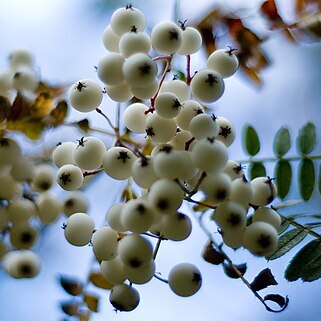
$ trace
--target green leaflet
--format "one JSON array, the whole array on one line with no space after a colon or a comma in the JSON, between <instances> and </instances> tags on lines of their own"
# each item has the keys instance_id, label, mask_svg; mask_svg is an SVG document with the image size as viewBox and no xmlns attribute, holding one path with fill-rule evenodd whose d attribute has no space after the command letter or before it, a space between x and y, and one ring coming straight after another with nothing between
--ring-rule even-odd
<instances>
[{"instance_id":1,"label":"green leaflet","mask_svg":"<svg viewBox=\"0 0 321 321\"><path fill-rule=\"evenodd\" d=\"M321 277L321 240L317 239L310 242L303 247L294 257L291 261L287 268L285 272L285 278L289 281L295 281L300 278L304 281L312 281Z\"/></svg>"},{"instance_id":2,"label":"green leaflet","mask_svg":"<svg viewBox=\"0 0 321 321\"><path fill-rule=\"evenodd\" d=\"M278 246L275 252L268 256L266 259L271 260L277 259L285 254L298 244L306 237L308 233L304 230L294 229L285 233L279 238L278 242Z\"/></svg>"},{"instance_id":3,"label":"green leaflet","mask_svg":"<svg viewBox=\"0 0 321 321\"><path fill-rule=\"evenodd\" d=\"M291 139L290 134L288 129L284 127L281 127L277 132L274 137L273 148L274 154L279 157L283 157L289 150L291 146Z\"/></svg>"},{"instance_id":4,"label":"green leaflet","mask_svg":"<svg viewBox=\"0 0 321 321\"><path fill-rule=\"evenodd\" d=\"M245 127L245 132L243 137L244 137L243 141L246 152L251 156L254 156L259 152L260 148L260 143L256 130L251 126L249 125Z\"/></svg>"},{"instance_id":5,"label":"green leaflet","mask_svg":"<svg viewBox=\"0 0 321 321\"><path fill-rule=\"evenodd\" d=\"M318 188L320 195L321 193L321 162L319 165L319 170L318 174L319 172L318 177Z\"/></svg>"},{"instance_id":6,"label":"green leaflet","mask_svg":"<svg viewBox=\"0 0 321 321\"><path fill-rule=\"evenodd\" d=\"M250 180L251 180L257 177L266 176L266 170L262 162L251 162L248 169L249 173Z\"/></svg>"},{"instance_id":7,"label":"green leaflet","mask_svg":"<svg viewBox=\"0 0 321 321\"><path fill-rule=\"evenodd\" d=\"M314 148L316 144L316 132L314 124L313 124L309 122L300 129L299 132L297 139L297 146L300 153L304 155L311 153Z\"/></svg>"},{"instance_id":8,"label":"green leaflet","mask_svg":"<svg viewBox=\"0 0 321 321\"><path fill-rule=\"evenodd\" d=\"M315 181L315 173L314 164L312 160L307 158L304 158L300 161L299 166L299 174L298 176L300 193L302 198L304 201L308 201L310 199L314 189Z\"/></svg>"},{"instance_id":9,"label":"green leaflet","mask_svg":"<svg viewBox=\"0 0 321 321\"><path fill-rule=\"evenodd\" d=\"M278 231L279 235L280 235L287 230L290 225L290 222L285 220L283 221L282 221L281 225Z\"/></svg>"},{"instance_id":10,"label":"green leaflet","mask_svg":"<svg viewBox=\"0 0 321 321\"><path fill-rule=\"evenodd\" d=\"M292 180L292 170L289 161L283 160L279 160L276 164L274 171L276 182L278 196L282 199L284 199L287 195L290 189L291 184Z\"/></svg>"}]
</instances>

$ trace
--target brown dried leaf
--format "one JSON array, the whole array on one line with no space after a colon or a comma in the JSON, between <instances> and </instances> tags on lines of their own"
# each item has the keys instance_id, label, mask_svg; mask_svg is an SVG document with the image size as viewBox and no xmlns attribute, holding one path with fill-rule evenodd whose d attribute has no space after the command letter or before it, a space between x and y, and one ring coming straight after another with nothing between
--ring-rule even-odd
<instances>
[{"instance_id":1,"label":"brown dried leaf","mask_svg":"<svg viewBox=\"0 0 321 321\"><path fill-rule=\"evenodd\" d=\"M272 271L268 268L267 268L263 270L254 278L254 279L251 284L251 288L255 291L259 291L271 285L276 285L278 284L271 272Z\"/></svg>"},{"instance_id":2,"label":"brown dried leaf","mask_svg":"<svg viewBox=\"0 0 321 321\"><path fill-rule=\"evenodd\" d=\"M11 104L9 100L6 97L0 96L0 123L2 123L7 117L9 113L10 107L11 109Z\"/></svg>"},{"instance_id":3,"label":"brown dried leaf","mask_svg":"<svg viewBox=\"0 0 321 321\"><path fill-rule=\"evenodd\" d=\"M54 126L57 126L63 124L68 112L68 106L66 102L67 101L61 100L63 101L59 101L55 108L52 110L49 116L50 124Z\"/></svg>"},{"instance_id":4,"label":"brown dried leaf","mask_svg":"<svg viewBox=\"0 0 321 321\"><path fill-rule=\"evenodd\" d=\"M67 300L69 301L65 301L61 302L61 308L63 312L70 316L74 316L78 315L78 313L79 303L73 301Z\"/></svg>"},{"instance_id":5,"label":"brown dried leaf","mask_svg":"<svg viewBox=\"0 0 321 321\"><path fill-rule=\"evenodd\" d=\"M90 127L89 122L89 120L88 119L84 119L82 120L81 120L76 123L80 130L81 130L86 133L88 133Z\"/></svg>"},{"instance_id":6,"label":"brown dried leaf","mask_svg":"<svg viewBox=\"0 0 321 321\"><path fill-rule=\"evenodd\" d=\"M83 289L83 286L80 281L74 278L72 278L64 276L60 276L60 283L64 290L69 294L75 296L80 295Z\"/></svg>"},{"instance_id":7,"label":"brown dried leaf","mask_svg":"<svg viewBox=\"0 0 321 321\"><path fill-rule=\"evenodd\" d=\"M277 23L283 22L283 21L278 12L278 10L276 4L274 0L267 0L263 2L260 8L260 9L264 16L270 20L270 22Z\"/></svg>"},{"instance_id":8,"label":"brown dried leaf","mask_svg":"<svg viewBox=\"0 0 321 321\"><path fill-rule=\"evenodd\" d=\"M203 25L198 27L198 29L200 32L202 36L203 41L203 45L205 48L207 55L209 55L214 51L216 50L216 43L215 38L213 34L213 26L212 26L208 24L207 25Z\"/></svg>"},{"instance_id":9,"label":"brown dried leaf","mask_svg":"<svg viewBox=\"0 0 321 321\"><path fill-rule=\"evenodd\" d=\"M216 265L218 265L224 262L225 259L223 254L215 249L213 248L212 243L210 240L206 243L206 245L203 251L202 256L206 262Z\"/></svg>"},{"instance_id":10,"label":"brown dried leaf","mask_svg":"<svg viewBox=\"0 0 321 321\"><path fill-rule=\"evenodd\" d=\"M99 302L99 297L98 297L94 295L88 294L86 293L84 296L84 301L89 309L94 312L98 312L99 310L98 306Z\"/></svg>"},{"instance_id":11,"label":"brown dried leaf","mask_svg":"<svg viewBox=\"0 0 321 321\"><path fill-rule=\"evenodd\" d=\"M223 268L226 275L231 278L236 279L240 277L236 272L232 266L227 263L223 263ZM239 272L243 275L246 273L247 268L247 264L245 263L241 264L237 264L239 265L234 264L234 265Z\"/></svg>"},{"instance_id":12,"label":"brown dried leaf","mask_svg":"<svg viewBox=\"0 0 321 321\"><path fill-rule=\"evenodd\" d=\"M9 113L7 119L9 121L17 121L15 120L21 119L29 115L30 111L30 107L31 103L19 92L18 92L16 97L9 111Z\"/></svg>"},{"instance_id":13,"label":"brown dried leaf","mask_svg":"<svg viewBox=\"0 0 321 321\"><path fill-rule=\"evenodd\" d=\"M92 271L89 278L89 281L97 287L99 288L111 290L112 289L114 285L109 282L105 279L100 271Z\"/></svg>"}]
</instances>

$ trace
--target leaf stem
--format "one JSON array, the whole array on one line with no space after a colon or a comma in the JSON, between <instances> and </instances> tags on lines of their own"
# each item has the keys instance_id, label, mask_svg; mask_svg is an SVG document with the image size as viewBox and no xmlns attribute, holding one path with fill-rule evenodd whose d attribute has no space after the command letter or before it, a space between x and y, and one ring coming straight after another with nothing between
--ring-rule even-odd
<instances>
[{"instance_id":1,"label":"leaf stem","mask_svg":"<svg viewBox=\"0 0 321 321\"><path fill-rule=\"evenodd\" d=\"M115 131L115 133L117 132L116 129L117 128L113 125L111 121L106 114L103 113L101 109L97 108L95 109L97 113L101 114L106 120L111 128Z\"/></svg>"},{"instance_id":2,"label":"leaf stem","mask_svg":"<svg viewBox=\"0 0 321 321\"><path fill-rule=\"evenodd\" d=\"M321 235L311 229L315 226L305 226L297 222L292 218L287 217L283 215L278 212L278 213L283 220L287 221L292 225L297 228L301 230L304 230L309 234L315 237L316 238L321 239Z\"/></svg>"},{"instance_id":3,"label":"leaf stem","mask_svg":"<svg viewBox=\"0 0 321 321\"><path fill-rule=\"evenodd\" d=\"M165 279L161 277L157 274L155 272L154 276L155 278L163 282L168 284L168 280Z\"/></svg>"},{"instance_id":4,"label":"leaf stem","mask_svg":"<svg viewBox=\"0 0 321 321\"><path fill-rule=\"evenodd\" d=\"M159 235L158 240L155 247L153 254L153 260L155 260L161 244L162 240L163 240L161 236L160 237Z\"/></svg>"}]
</instances>

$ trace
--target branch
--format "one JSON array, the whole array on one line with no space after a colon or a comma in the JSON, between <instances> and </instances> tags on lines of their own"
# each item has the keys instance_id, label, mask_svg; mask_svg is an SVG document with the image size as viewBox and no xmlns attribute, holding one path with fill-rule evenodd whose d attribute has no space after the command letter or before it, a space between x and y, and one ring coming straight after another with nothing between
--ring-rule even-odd
<instances>
[{"instance_id":1,"label":"branch","mask_svg":"<svg viewBox=\"0 0 321 321\"><path fill-rule=\"evenodd\" d=\"M250 283L237 268L233 263L229 256L222 249L216 241L212 235L212 234L206 227L204 223L201 218L204 216L197 216L195 212L191 211L192 212L200 227L203 231L209 238L212 243L217 250L222 254L229 265L237 275L242 281L250 290L261 303L263 304L267 311L276 313L281 312L285 309L287 305L278 310L275 310L269 307L261 296L252 288Z\"/></svg>"}]
</instances>

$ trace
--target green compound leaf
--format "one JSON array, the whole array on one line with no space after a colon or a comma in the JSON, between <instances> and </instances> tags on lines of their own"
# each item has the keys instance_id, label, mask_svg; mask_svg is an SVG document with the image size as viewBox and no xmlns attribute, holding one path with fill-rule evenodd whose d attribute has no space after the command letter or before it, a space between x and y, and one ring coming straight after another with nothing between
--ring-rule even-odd
<instances>
[{"instance_id":1,"label":"green compound leaf","mask_svg":"<svg viewBox=\"0 0 321 321\"><path fill-rule=\"evenodd\" d=\"M254 156L259 152L260 148L260 143L259 138L256 131L252 126L249 125L245 127L244 140L244 144L246 152L251 156Z\"/></svg>"},{"instance_id":2,"label":"green compound leaf","mask_svg":"<svg viewBox=\"0 0 321 321\"><path fill-rule=\"evenodd\" d=\"M299 132L297 139L297 144L299 151L302 155L306 155L312 152L316 144L316 130L314 124L313 124L309 122L300 129Z\"/></svg>"},{"instance_id":3,"label":"green compound leaf","mask_svg":"<svg viewBox=\"0 0 321 321\"><path fill-rule=\"evenodd\" d=\"M299 173L298 177L299 181L299 187L301 196L304 201L308 201L310 199L314 189L315 181L315 172L313 160L305 158L300 161L299 166Z\"/></svg>"},{"instance_id":4,"label":"green compound leaf","mask_svg":"<svg viewBox=\"0 0 321 321\"><path fill-rule=\"evenodd\" d=\"M273 145L273 150L275 155L279 157L281 157L285 155L289 150L291 146L291 139L290 134L288 129L284 127L281 127L277 132L275 135Z\"/></svg>"},{"instance_id":5,"label":"green compound leaf","mask_svg":"<svg viewBox=\"0 0 321 321\"><path fill-rule=\"evenodd\" d=\"M266 175L266 171L265 167L262 162L251 162L248 169L250 180L251 180L257 177L267 176Z\"/></svg>"},{"instance_id":6,"label":"green compound leaf","mask_svg":"<svg viewBox=\"0 0 321 321\"><path fill-rule=\"evenodd\" d=\"M277 193L280 198L283 199L286 197L290 189L291 184L292 180L292 170L289 161L283 160L279 160L276 164L274 171L275 181L277 189Z\"/></svg>"},{"instance_id":7,"label":"green compound leaf","mask_svg":"<svg viewBox=\"0 0 321 321\"><path fill-rule=\"evenodd\" d=\"M307 235L307 231L298 229L294 229L285 233L279 238L278 242L278 246L274 253L273 253L267 257L266 258L266 259L271 260L277 259L285 254L302 241Z\"/></svg>"},{"instance_id":8,"label":"green compound leaf","mask_svg":"<svg viewBox=\"0 0 321 321\"><path fill-rule=\"evenodd\" d=\"M319 170L318 174L319 172L318 177L318 190L321 195L321 162L319 165Z\"/></svg>"},{"instance_id":9,"label":"green compound leaf","mask_svg":"<svg viewBox=\"0 0 321 321\"><path fill-rule=\"evenodd\" d=\"M285 272L285 278L289 281L295 281L300 278L304 281L312 281L317 279L321 277L321 240L317 239L310 242L303 247L294 257L291 261L287 268Z\"/></svg>"}]
</instances>

